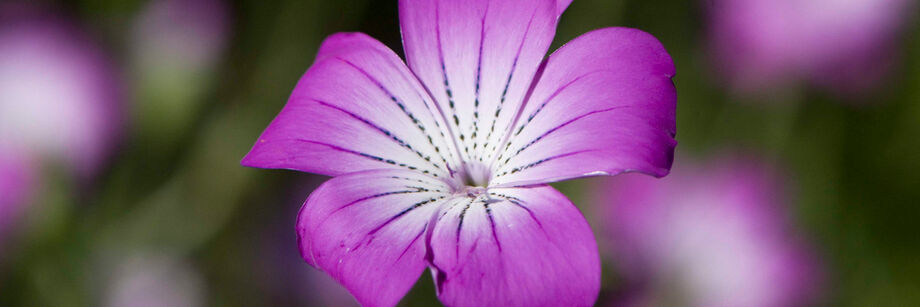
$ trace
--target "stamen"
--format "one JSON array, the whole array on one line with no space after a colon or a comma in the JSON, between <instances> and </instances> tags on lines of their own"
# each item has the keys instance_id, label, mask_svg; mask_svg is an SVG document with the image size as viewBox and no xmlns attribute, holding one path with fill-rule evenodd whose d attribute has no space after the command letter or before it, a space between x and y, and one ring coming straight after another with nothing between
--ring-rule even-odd
<instances>
[{"instance_id":1,"label":"stamen","mask_svg":"<svg viewBox=\"0 0 920 307\"><path fill-rule=\"evenodd\" d=\"M462 182L462 187L487 187L492 176L492 172L487 166L482 163L476 162L466 162L463 169L459 174L460 176L459 180Z\"/></svg>"}]
</instances>

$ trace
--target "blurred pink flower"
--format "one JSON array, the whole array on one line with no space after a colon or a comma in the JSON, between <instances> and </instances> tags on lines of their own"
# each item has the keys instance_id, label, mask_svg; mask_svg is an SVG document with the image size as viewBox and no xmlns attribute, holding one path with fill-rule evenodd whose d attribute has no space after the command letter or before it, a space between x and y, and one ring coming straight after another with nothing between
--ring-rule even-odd
<instances>
[{"instance_id":1,"label":"blurred pink flower","mask_svg":"<svg viewBox=\"0 0 920 307\"><path fill-rule=\"evenodd\" d=\"M205 306L205 289L202 279L194 267L177 257L158 254L138 254L113 267L112 276L108 284L104 305L110 307L190 307Z\"/></svg>"},{"instance_id":2,"label":"blurred pink flower","mask_svg":"<svg viewBox=\"0 0 920 307\"><path fill-rule=\"evenodd\" d=\"M612 179L598 187L597 194L604 198L610 211L606 230L617 267L624 273L631 292L627 294L623 304L644 306L659 303L666 297L672 305L675 295L684 306L729 307L803 306L817 288L817 263L792 233L783 209L785 201L781 190L767 168L753 160L727 158L714 160L706 166L680 162L669 177L658 180L629 174Z\"/></svg>"},{"instance_id":3,"label":"blurred pink flower","mask_svg":"<svg viewBox=\"0 0 920 307\"><path fill-rule=\"evenodd\" d=\"M73 170L82 175L90 175L100 166L111 146L120 120L119 90L115 85L116 80L109 64L97 48L78 31L62 21L41 15L27 8L10 5L0 5L0 86L0 142L12 147L25 149L32 155L55 159L66 164Z\"/></svg>"},{"instance_id":4,"label":"blurred pink flower","mask_svg":"<svg viewBox=\"0 0 920 307\"><path fill-rule=\"evenodd\" d=\"M713 59L722 70L729 82L742 91L754 91L769 90L803 80L831 88L841 93L859 93L876 86L888 69L894 56L898 31L913 4L910 0L714 0L709 8L710 18L709 32L714 53Z\"/></svg>"},{"instance_id":5,"label":"blurred pink flower","mask_svg":"<svg viewBox=\"0 0 920 307\"><path fill-rule=\"evenodd\" d=\"M149 3L138 18L133 30L134 51L142 65L156 67L168 66L172 70L178 69L195 73L212 65L223 50L229 30L228 8L223 0L154 0Z\"/></svg>"}]
</instances>

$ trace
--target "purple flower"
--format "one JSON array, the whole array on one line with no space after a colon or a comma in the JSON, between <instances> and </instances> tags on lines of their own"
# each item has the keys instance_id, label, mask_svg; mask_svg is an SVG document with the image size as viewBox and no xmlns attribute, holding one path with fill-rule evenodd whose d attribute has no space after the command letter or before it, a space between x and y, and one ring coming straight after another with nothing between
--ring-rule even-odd
<instances>
[{"instance_id":1,"label":"purple flower","mask_svg":"<svg viewBox=\"0 0 920 307\"><path fill-rule=\"evenodd\" d=\"M110 67L97 48L66 23L42 15L24 7L9 5L0 5L0 93L0 142L8 146L28 150L29 154L57 159L65 163L78 173L88 175L94 172L104 159L115 135L119 121L118 92Z\"/></svg>"},{"instance_id":2,"label":"purple flower","mask_svg":"<svg viewBox=\"0 0 920 307\"><path fill-rule=\"evenodd\" d=\"M816 290L816 262L791 231L781 206L785 203L780 189L765 167L752 160L728 158L706 165L694 165L683 162L667 179L655 180L629 175L624 175L598 187L598 195L605 195L608 211L610 244L620 268L634 291L626 300L635 305L653 305L661 298L678 299L682 306L723 306L746 307L793 306L806 305Z\"/></svg>"},{"instance_id":3,"label":"purple flower","mask_svg":"<svg viewBox=\"0 0 920 307\"><path fill-rule=\"evenodd\" d=\"M908 0L720 0L713 2L710 12L711 16L710 31L716 59L728 78L739 89L747 91L773 89L792 79L807 79L842 92L859 92L875 86L886 71L893 54L897 33L912 5Z\"/></svg>"},{"instance_id":4,"label":"purple flower","mask_svg":"<svg viewBox=\"0 0 920 307\"><path fill-rule=\"evenodd\" d=\"M288 169L335 176L312 193L299 213L297 230L302 258L343 284L364 306L394 306L427 267L431 269L440 301L449 306L585 306L594 304L600 284L600 264L595 240L586 219L566 197L545 183L586 176L609 175L632 171L662 176L669 172L674 146L676 94L672 81L674 65L661 44L651 35L634 29L608 28L593 31L571 41L544 60L559 17L569 1L436 1L406 0L398 3L408 68L394 51L361 33L334 34L323 43L314 64L299 81L288 102L241 163L247 166Z\"/></svg>"}]
</instances>

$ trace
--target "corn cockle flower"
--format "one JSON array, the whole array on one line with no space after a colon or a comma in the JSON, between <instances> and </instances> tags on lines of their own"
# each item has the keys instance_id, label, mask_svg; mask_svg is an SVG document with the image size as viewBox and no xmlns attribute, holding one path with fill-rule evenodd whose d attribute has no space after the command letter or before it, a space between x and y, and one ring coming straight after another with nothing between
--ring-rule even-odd
<instances>
[{"instance_id":1,"label":"corn cockle flower","mask_svg":"<svg viewBox=\"0 0 920 307\"><path fill-rule=\"evenodd\" d=\"M387 46L361 33L335 34L324 41L312 66L302 77L285 106L241 162L247 166L288 169L336 176L311 193L298 215L297 230L301 253L306 262L330 274L366 306L394 306L427 267L431 269L440 301L450 306L584 306L594 304L600 286L600 264L595 239L584 217L567 198L545 183L586 176L607 175L636 171L662 177L669 171L674 147L676 92L671 80L675 67L662 45L648 33L626 28L605 28L581 35L543 60L556 30L557 19L570 1L456 1L408 0L398 3L407 66Z\"/></svg>"},{"instance_id":2,"label":"corn cockle flower","mask_svg":"<svg viewBox=\"0 0 920 307\"><path fill-rule=\"evenodd\" d=\"M43 15L28 8L14 5L0 5L0 144L26 151L31 155L58 159L79 174L86 176L91 175L103 161L111 146L118 126L120 112L118 102L119 92L112 69L97 47L66 22Z\"/></svg>"},{"instance_id":3,"label":"corn cockle flower","mask_svg":"<svg viewBox=\"0 0 920 307\"><path fill-rule=\"evenodd\" d=\"M598 186L597 195L605 195L606 215L611 248L632 292L627 294L628 305L651 306L662 305L661 298L669 298L669 305L696 306L770 307L775 306L806 306L815 295L817 276L816 261L792 232L782 207L784 198L776 180L763 165L751 159L722 157L707 165L694 165L681 160L671 175L661 180L647 180L638 176L624 175Z\"/></svg>"}]
</instances>

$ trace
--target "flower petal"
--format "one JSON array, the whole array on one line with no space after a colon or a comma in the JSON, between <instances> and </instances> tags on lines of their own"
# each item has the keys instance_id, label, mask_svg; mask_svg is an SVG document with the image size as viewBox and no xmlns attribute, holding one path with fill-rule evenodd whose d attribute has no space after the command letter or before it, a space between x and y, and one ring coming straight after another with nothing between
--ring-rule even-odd
<instances>
[{"instance_id":1,"label":"flower petal","mask_svg":"<svg viewBox=\"0 0 920 307\"><path fill-rule=\"evenodd\" d=\"M560 15L564 13L564 12L571 3L574 0L557 0L556 2L557 14Z\"/></svg>"},{"instance_id":2,"label":"flower petal","mask_svg":"<svg viewBox=\"0 0 920 307\"><path fill-rule=\"evenodd\" d=\"M492 182L496 185L521 185L550 182L591 175L636 171L658 176L666 175L670 167L676 142L674 138L675 131L676 91L670 78L675 74L671 58L657 39L642 31L624 28L606 28L584 34L559 49L548 59L544 70L516 124L505 150L494 163L496 174Z\"/></svg>"},{"instance_id":3,"label":"flower petal","mask_svg":"<svg viewBox=\"0 0 920 307\"><path fill-rule=\"evenodd\" d=\"M519 109L554 36L558 14L556 0L465 1L425 0L401 0L400 5L400 18L407 63L438 102L459 142L461 153L467 161L487 159L494 154Z\"/></svg>"},{"instance_id":4,"label":"flower petal","mask_svg":"<svg viewBox=\"0 0 920 307\"><path fill-rule=\"evenodd\" d=\"M246 166L290 169L335 176L351 172L383 168L416 170L438 176L449 176L449 165L457 162L451 154L455 151L447 139L438 112L423 88L395 53L376 40L360 33L346 33L331 36L323 44L314 64L302 77L284 108L268 127L242 162Z\"/></svg>"},{"instance_id":5,"label":"flower petal","mask_svg":"<svg viewBox=\"0 0 920 307\"><path fill-rule=\"evenodd\" d=\"M302 257L313 266L326 272L343 285L363 306L394 306L411 287L426 267L424 257L426 250L424 235L428 224L440 205L448 196L444 191L448 188L439 181L413 171L395 170L374 170L340 176L329 180L312 193L302 208L298 218L297 230Z\"/></svg>"},{"instance_id":6,"label":"flower petal","mask_svg":"<svg viewBox=\"0 0 920 307\"><path fill-rule=\"evenodd\" d=\"M542 185L528 188L489 189L492 199L489 203L468 200L443 209L436 225L432 230L430 259L440 299L446 306L590 306L594 304L600 288L600 264L596 243L591 230L585 219L573 204L560 193L549 186Z\"/></svg>"}]
</instances>

